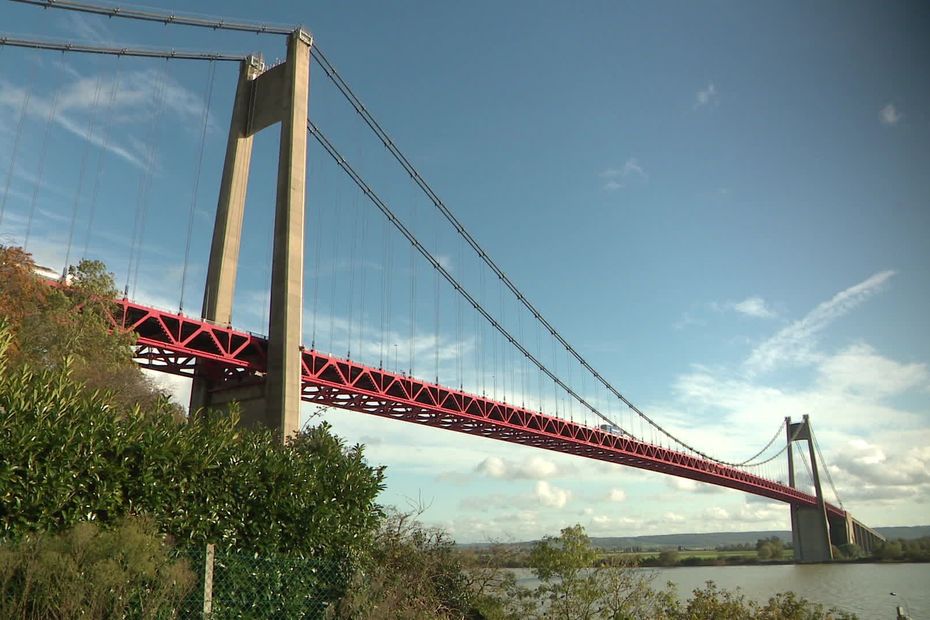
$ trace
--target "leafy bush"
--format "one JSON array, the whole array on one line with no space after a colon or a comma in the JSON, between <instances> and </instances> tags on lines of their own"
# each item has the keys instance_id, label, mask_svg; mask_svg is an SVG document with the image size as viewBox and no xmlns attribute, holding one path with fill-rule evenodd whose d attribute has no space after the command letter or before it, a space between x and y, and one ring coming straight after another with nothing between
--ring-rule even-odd
<instances>
[{"instance_id":1,"label":"leafy bush","mask_svg":"<svg viewBox=\"0 0 930 620\"><path fill-rule=\"evenodd\" d=\"M57 535L40 535L0 546L0 617L7 619L91 620L127 617L140 618L171 618L182 599L194 588L196 578L184 560L171 560L168 548L149 519L128 519L108 531L90 523L82 523Z\"/></svg>"},{"instance_id":2,"label":"leafy bush","mask_svg":"<svg viewBox=\"0 0 930 620\"><path fill-rule=\"evenodd\" d=\"M424 527L415 520L415 514L394 512L385 518L373 542L369 554L354 576L345 596L331 613L333 617L359 619L387 619L408 620L446 618L464 618L470 609L473 593L459 557L453 550L454 541L442 530Z\"/></svg>"},{"instance_id":3,"label":"leafy bush","mask_svg":"<svg viewBox=\"0 0 930 620\"><path fill-rule=\"evenodd\" d=\"M383 470L366 465L361 446L348 447L323 425L304 431L284 447L270 433L238 429L235 416L203 416L185 423L165 401L144 414L139 407L116 413L104 393L90 391L73 378L70 364L35 371L28 362L15 369L7 368L5 352L11 340L9 330L0 324L0 539L19 539L33 532L59 531L83 521L113 522L128 514L150 514L160 529L186 544L213 542L225 547L268 553L286 551L301 557L312 557L337 567L333 582L344 584L351 572L351 565L372 536L380 515L374 500L382 485Z\"/></svg>"}]
</instances>

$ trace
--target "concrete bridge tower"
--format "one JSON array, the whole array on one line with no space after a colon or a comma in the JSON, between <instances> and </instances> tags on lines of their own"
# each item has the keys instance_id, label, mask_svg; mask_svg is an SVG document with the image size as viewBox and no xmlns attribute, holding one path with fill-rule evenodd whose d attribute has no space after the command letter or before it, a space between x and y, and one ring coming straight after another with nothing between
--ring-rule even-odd
<instances>
[{"instance_id":1,"label":"concrete bridge tower","mask_svg":"<svg viewBox=\"0 0 930 620\"><path fill-rule=\"evenodd\" d=\"M233 401L239 401L243 424L274 429L282 441L298 429L300 424L302 303L305 191L310 52L313 38L305 31L299 28L288 37L286 61L268 70L260 57L252 56L242 62L234 104L221 183L203 303L202 318L224 325L231 324L234 293L253 138L262 129L280 122L280 142L275 213L268 346L267 374L264 381L241 382L227 375L219 365L204 361L198 363L192 387L191 413L208 406L221 406Z\"/></svg>"}]
</instances>

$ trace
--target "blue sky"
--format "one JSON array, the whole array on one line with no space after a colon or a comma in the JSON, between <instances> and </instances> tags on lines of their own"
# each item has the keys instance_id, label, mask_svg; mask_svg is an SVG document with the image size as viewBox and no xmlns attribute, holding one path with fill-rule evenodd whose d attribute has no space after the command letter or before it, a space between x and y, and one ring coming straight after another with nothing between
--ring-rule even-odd
<instances>
[{"instance_id":1,"label":"blue sky","mask_svg":"<svg viewBox=\"0 0 930 620\"><path fill-rule=\"evenodd\" d=\"M723 458L741 459L765 444L783 417L810 414L846 508L871 525L926 524L930 492L930 330L925 319L930 298L930 80L930 9L918 2L624 3L272 3L259 16L253 3L201 2L201 13L289 24L301 22L446 203L555 326L623 393L686 440ZM103 258L138 300L177 309L190 208L195 205L183 308L197 315L235 77L234 66L93 57L4 49L0 53L0 192L5 204L0 239L20 244L35 204L29 248L41 263L61 269L74 207L78 205L72 256L81 254L91 207L95 213L88 255ZM427 504L424 520L448 527L460 541L537 537L578 521L596 535L788 527L786 507L655 475L343 412L327 412L326 417L349 442L365 442L371 462L388 465L387 504ZM475 373L499 375L486 390L539 401L524 367L512 363L443 288L439 331L434 328L435 279L424 263L411 268L410 252L315 147L310 147L304 332L320 349L391 365L394 346L402 369L413 349L415 374L433 378L435 342L441 343L440 379L482 389ZM317 69L312 72L311 115L452 271L533 345L535 332L420 197ZM0 32L116 44L236 52L261 51L269 62L284 55L281 39L110 20L5 3L0 8ZM256 138L235 320L238 327L263 332L277 134ZM561 371L606 409L605 398L562 355ZM215 69L198 193L193 193L210 75ZM142 245L130 242L140 204L146 214ZM183 12L185 3L152 1L148 4ZM139 277L129 276L132 254L140 255ZM410 312L410 281L415 281L415 314Z\"/></svg>"}]
</instances>

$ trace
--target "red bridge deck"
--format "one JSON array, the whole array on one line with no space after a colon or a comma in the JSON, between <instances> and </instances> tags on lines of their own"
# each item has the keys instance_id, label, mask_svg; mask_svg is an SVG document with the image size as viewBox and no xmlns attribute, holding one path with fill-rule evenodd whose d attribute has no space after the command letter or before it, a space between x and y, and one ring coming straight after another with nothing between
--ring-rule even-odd
<instances>
[{"instance_id":1,"label":"red bridge deck","mask_svg":"<svg viewBox=\"0 0 930 620\"><path fill-rule=\"evenodd\" d=\"M303 350L302 397L305 401L546 449L701 481L793 504L816 506L816 497L774 481L681 452L665 448L409 377L318 352ZM266 367L266 340L253 334L121 300L114 323L137 334L137 361L149 369L193 377L197 360L211 360L233 381L259 380ZM827 503L830 515L845 516L845 511Z\"/></svg>"}]
</instances>

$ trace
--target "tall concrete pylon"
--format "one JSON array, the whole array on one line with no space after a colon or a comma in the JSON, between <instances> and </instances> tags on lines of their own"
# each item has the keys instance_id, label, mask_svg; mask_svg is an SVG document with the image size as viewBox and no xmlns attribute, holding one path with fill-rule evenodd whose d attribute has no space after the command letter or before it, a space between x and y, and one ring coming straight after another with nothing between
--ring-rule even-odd
<instances>
[{"instance_id":1,"label":"tall concrete pylon","mask_svg":"<svg viewBox=\"0 0 930 620\"><path fill-rule=\"evenodd\" d=\"M792 423L790 417L786 418L789 487L796 488L796 483L793 453L793 441L807 441L817 504L815 507L790 505L793 550L796 562L803 563L824 562L833 560L829 523L818 470L810 423L808 415L804 415L801 423Z\"/></svg>"},{"instance_id":2,"label":"tall concrete pylon","mask_svg":"<svg viewBox=\"0 0 930 620\"><path fill-rule=\"evenodd\" d=\"M267 371L264 382L241 382L227 376L222 367L199 361L193 382L190 409L193 413L204 407L221 406L233 401L240 402L242 424L274 429L282 441L298 430L300 426L302 302L305 197L310 53L313 37L299 28L288 37L286 61L268 70L259 56L251 56L242 62L232 115L214 229L203 304L202 318L225 325L232 323L232 310L253 140L254 134L276 123L281 124L274 230Z\"/></svg>"}]
</instances>

